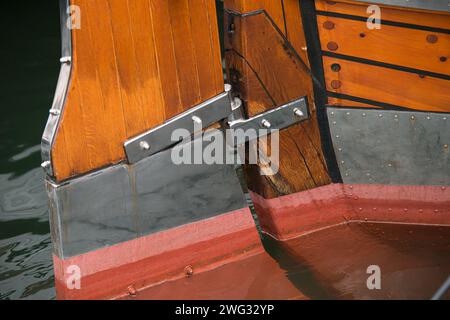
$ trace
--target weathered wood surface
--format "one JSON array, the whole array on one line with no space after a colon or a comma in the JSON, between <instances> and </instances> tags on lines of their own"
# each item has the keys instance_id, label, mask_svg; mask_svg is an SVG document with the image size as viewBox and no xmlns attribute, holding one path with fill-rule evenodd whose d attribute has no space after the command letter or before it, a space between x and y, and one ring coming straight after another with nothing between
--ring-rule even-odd
<instances>
[{"instance_id":1,"label":"weathered wood surface","mask_svg":"<svg viewBox=\"0 0 450 320\"><path fill-rule=\"evenodd\" d=\"M267 18L261 15L242 18L236 17L234 21L234 33L226 35L227 63L229 76L233 84L240 92L249 116L257 114L302 96L308 96L310 101L311 119L301 124L280 132L280 169L277 175L271 176L261 176L257 165L246 166L247 181L250 189L267 198L272 198L309 189L330 183L330 180L322 152L320 136L313 97L311 79L300 62L286 46L282 38L276 31ZM284 20L282 2L269 0L262 1L252 0L225 0L225 7L234 11L245 13L261 9L265 9L280 29L284 33L303 60L309 66L299 4L298 0L284 0L285 18ZM264 84L269 94L264 89L260 82Z\"/></svg>"},{"instance_id":2,"label":"weathered wood surface","mask_svg":"<svg viewBox=\"0 0 450 320\"><path fill-rule=\"evenodd\" d=\"M52 160L55 178L59 181L125 160L123 144L126 140L155 126L205 100L223 92L223 81L215 2L207 0L73 0L70 2L81 7L81 30L73 30L73 69L67 98L52 152Z\"/></svg>"}]
</instances>

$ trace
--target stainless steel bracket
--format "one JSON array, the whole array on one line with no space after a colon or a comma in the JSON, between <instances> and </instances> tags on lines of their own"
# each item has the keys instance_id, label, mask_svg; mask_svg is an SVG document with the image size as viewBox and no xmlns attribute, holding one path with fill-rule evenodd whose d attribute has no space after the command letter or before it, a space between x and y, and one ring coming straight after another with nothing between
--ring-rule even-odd
<instances>
[{"instance_id":1,"label":"stainless steel bracket","mask_svg":"<svg viewBox=\"0 0 450 320\"><path fill-rule=\"evenodd\" d=\"M167 121L163 124L148 131L125 142L124 146L127 158L130 164L136 163L145 158L173 146L194 133L197 127L207 128L209 126L228 117L232 112L232 104L230 98L230 94L231 86L225 86L225 92L222 93L171 119ZM172 135L176 129L182 129L185 134L179 136L179 141L172 141Z\"/></svg>"},{"instance_id":2,"label":"stainless steel bracket","mask_svg":"<svg viewBox=\"0 0 450 320\"><path fill-rule=\"evenodd\" d=\"M231 121L228 122L229 128L234 130L235 143L238 145L242 144L250 140L267 135L276 130L281 130L288 127L305 120L309 119L308 105L306 97L301 98L290 102L286 104L248 119L243 119ZM255 135L245 134L235 134L239 129L248 133L251 129L254 131Z\"/></svg>"}]
</instances>

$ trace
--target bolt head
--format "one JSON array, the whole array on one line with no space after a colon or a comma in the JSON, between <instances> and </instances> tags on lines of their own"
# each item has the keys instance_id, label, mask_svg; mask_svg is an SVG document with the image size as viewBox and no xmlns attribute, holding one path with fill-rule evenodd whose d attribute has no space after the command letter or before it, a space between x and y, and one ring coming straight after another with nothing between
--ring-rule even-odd
<instances>
[{"instance_id":1,"label":"bolt head","mask_svg":"<svg viewBox=\"0 0 450 320\"><path fill-rule=\"evenodd\" d=\"M294 108L293 111L295 115L299 117L303 117L304 115L304 113L298 108Z\"/></svg>"},{"instance_id":2,"label":"bolt head","mask_svg":"<svg viewBox=\"0 0 450 320\"><path fill-rule=\"evenodd\" d=\"M139 144L140 149L144 151L148 151L150 148L150 146L148 142L146 141L141 141Z\"/></svg>"}]
</instances>

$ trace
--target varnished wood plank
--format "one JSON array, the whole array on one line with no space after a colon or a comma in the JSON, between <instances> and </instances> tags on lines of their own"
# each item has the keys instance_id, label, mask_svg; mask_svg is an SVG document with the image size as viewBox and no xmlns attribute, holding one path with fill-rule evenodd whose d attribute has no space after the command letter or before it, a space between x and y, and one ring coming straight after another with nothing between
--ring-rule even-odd
<instances>
[{"instance_id":1,"label":"varnished wood plank","mask_svg":"<svg viewBox=\"0 0 450 320\"><path fill-rule=\"evenodd\" d=\"M181 101L181 107L183 111L188 109L193 105L199 103L201 100L200 86L197 61L196 59L193 41L192 29L190 24L189 9L189 0L168 0L169 6L170 21L173 28L173 34L176 62L178 73L180 87Z\"/></svg>"},{"instance_id":2,"label":"varnished wood plank","mask_svg":"<svg viewBox=\"0 0 450 320\"><path fill-rule=\"evenodd\" d=\"M206 0L189 0L188 4L191 14L197 18L195 19L190 19L190 26L192 34L193 44L198 72L199 86L200 96L202 100L210 98L218 94L216 81L218 81L216 72L210 66L214 65L213 49L211 43L206 41L201 41L201 39L211 39L211 28L205 28L205 21L208 21L209 15L206 4Z\"/></svg>"},{"instance_id":3,"label":"varnished wood plank","mask_svg":"<svg viewBox=\"0 0 450 320\"><path fill-rule=\"evenodd\" d=\"M106 60L107 63L95 64L98 71L98 81L100 88L104 108L101 115L97 115L93 114L93 116L104 118L105 130L108 138L111 155L110 162L117 162L124 157L123 145L119 142L124 140L127 136L125 125L125 118L123 112L123 107L121 97L120 83L117 72L116 58L110 53L114 51L114 46L110 19L106 16L98 17L97 11L108 12L107 0L99 0L95 2L89 1L85 3L86 7L84 18L87 22L86 27L92 31L87 33L89 41L92 46L93 61L97 61ZM93 35L103 33L105 37L97 37L93 38Z\"/></svg>"},{"instance_id":4,"label":"varnished wood plank","mask_svg":"<svg viewBox=\"0 0 450 320\"><path fill-rule=\"evenodd\" d=\"M139 85L138 79L138 64L135 46L132 36L128 5L128 0L108 0L109 8L109 14L112 21L113 36L115 48L115 54L117 61L118 72L120 80L122 100L123 106L126 112L124 112L127 131L127 135L134 136L142 132L146 127L146 121L144 118L143 105L143 101L142 97L138 95L136 89Z\"/></svg>"},{"instance_id":5,"label":"varnished wood plank","mask_svg":"<svg viewBox=\"0 0 450 320\"><path fill-rule=\"evenodd\" d=\"M72 31L73 41L72 74L66 101L52 151L52 162L56 180L61 181L125 160L123 145L126 140L153 127L210 97L223 91L223 83L217 25L213 6L203 1L194 3L197 11L194 15L187 2L151 0L73 0L72 4L79 5L82 10L81 29ZM182 64L176 58L183 59L186 40L184 36L187 26L191 35L193 26L202 33L190 38L191 57ZM171 25L170 5L174 11L180 4L185 9L174 14L181 14L183 21ZM200 93L199 74L204 85L205 92Z\"/></svg>"},{"instance_id":6,"label":"varnished wood plank","mask_svg":"<svg viewBox=\"0 0 450 320\"><path fill-rule=\"evenodd\" d=\"M364 108L379 109L381 108L374 105L359 102L346 99L337 98L333 97L329 97L328 99L328 103L327 105L335 107L349 107Z\"/></svg>"},{"instance_id":7,"label":"varnished wood plank","mask_svg":"<svg viewBox=\"0 0 450 320\"><path fill-rule=\"evenodd\" d=\"M321 41L322 50L397 65L422 70L450 75L450 35L446 34L384 25L381 29L368 30L365 22L332 17L318 16L318 25ZM331 51L330 42L337 44L337 49ZM430 36L435 37L432 42L427 40Z\"/></svg>"},{"instance_id":8,"label":"varnished wood plank","mask_svg":"<svg viewBox=\"0 0 450 320\"><path fill-rule=\"evenodd\" d=\"M325 75L327 88L330 91L368 99L408 108L427 111L446 112L450 112L450 81L431 77L421 77L417 74L380 67L328 57L324 57L324 66L325 70L330 70L333 63L339 63L342 69L338 72L325 71ZM335 90L331 85L331 81L339 81L340 87Z\"/></svg>"},{"instance_id":9,"label":"varnished wood plank","mask_svg":"<svg viewBox=\"0 0 450 320\"><path fill-rule=\"evenodd\" d=\"M135 90L137 95L142 98L142 107L145 126L142 130L162 124L166 118L165 113L165 103L163 99L161 84L159 80L159 75L155 49L154 45L153 28L149 5L148 1L137 1L133 0L128 2L132 40L134 44L135 54L138 66L137 70L138 78L138 85Z\"/></svg>"},{"instance_id":10,"label":"varnished wood plank","mask_svg":"<svg viewBox=\"0 0 450 320\"><path fill-rule=\"evenodd\" d=\"M173 32L173 27L171 24L169 10L169 5L168 1L148 0L150 5L150 11L153 27L154 45L157 59L158 69L165 105L165 110L166 118L170 118L181 112L182 112L180 87L177 66L176 68L176 63Z\"/></svg>"},{"instance_id":11,"label":"varnished wood plank","mask_svg":"<svg viewBox=\"0 0 450 320\"><path fill-rule=\"evenodd\" d=\"M379 6L381 9L381 16L382 20L398 22L409 24L419 25L437 28L450 29L450 14L446 14L442 12L428 12L403 8L395 8L383 6ZM368 18L372 13L367 13L367 9L370 4L366 3L339 0L339 1L316 0L316 9L318 10L359 16Z\"/></svg>"},{"instance_id":12,"label":"varnished wood plank","mask_svg":"<svg viewBox=\"0 0 450 320\"><path fill-rule=\"evenodd\" d=\"M221 50L219 38L219 28L217 16L216 5L214 1L210 1L206 0L207 17L208 17L207 23L209 27L210 33L210 43L212 52L213 60L213 68L215 83L215 90L217 94L224 90L224 86L223 71ZM222 28L225 26L219 26Z\"/></svg>"}]
</instances>

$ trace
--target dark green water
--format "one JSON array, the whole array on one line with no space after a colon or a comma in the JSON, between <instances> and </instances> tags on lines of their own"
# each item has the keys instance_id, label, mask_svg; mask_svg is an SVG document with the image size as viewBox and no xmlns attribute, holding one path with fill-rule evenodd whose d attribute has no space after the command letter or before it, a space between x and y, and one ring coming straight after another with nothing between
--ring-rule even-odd
<instances>
[{"instance_id":1,"label":"dark green water","mask_svg":"<svg viewBox=\"0 0 450 320\"><path fill-rule=\"evenodd\" d=\"M38 1L0 1L0 32L1 36L0 59L0 192L0 299L54 299L53 274L51 256L51 243L49 231L47 200L43 183L43 173L40 167L40 140L51 105L59 71L60 42L58 1L42 0Z\"/></svg>"}]
</instances>

